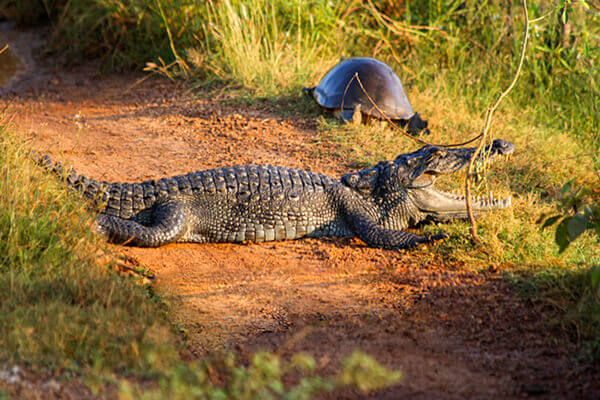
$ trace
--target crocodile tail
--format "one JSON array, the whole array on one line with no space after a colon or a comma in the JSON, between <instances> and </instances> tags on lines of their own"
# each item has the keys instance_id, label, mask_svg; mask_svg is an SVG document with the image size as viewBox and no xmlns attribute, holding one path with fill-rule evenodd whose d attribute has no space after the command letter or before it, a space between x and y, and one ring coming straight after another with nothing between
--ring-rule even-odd
<instances>
[{"instance_id":1,"label":"crocodile tail","mask_svg":"<svg viewBox=\"0 0 600 400\"><path fill-rule=\"evenodd\" d=\"M61 163L57 161L53 161L49 155L32 152L30 157L41 167L57 176L71 188L81 193L85 197L91 200L94 204L98 205L107 201L110 188L113 184L107 182L94 180L79 174L72 168L65 169Z\"/></svg>"}]
</instances>

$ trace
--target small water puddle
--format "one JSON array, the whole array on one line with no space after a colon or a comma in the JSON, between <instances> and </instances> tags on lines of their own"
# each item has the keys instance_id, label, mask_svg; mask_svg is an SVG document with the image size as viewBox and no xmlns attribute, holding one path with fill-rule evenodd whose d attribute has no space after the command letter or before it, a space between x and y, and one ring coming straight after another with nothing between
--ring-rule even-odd
<instances>
[{"instance_id":1,"label":"small water puddle","mask_svg":"<svg viewBox=\"0 0 600 400\"><path fill-rule=\"evenodd\" d=\"M0 87L4 86L19 72L24 68L24 64L16 54L12 51L10 47L6 47L2 44L0 44Z\"/></svg>"}]
</instances>

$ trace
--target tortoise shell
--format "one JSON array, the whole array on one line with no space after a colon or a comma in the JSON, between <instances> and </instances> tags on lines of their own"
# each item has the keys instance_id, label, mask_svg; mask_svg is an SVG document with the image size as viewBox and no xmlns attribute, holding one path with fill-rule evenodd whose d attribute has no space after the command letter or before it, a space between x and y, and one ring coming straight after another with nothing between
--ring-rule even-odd
<instances>
[{"instance_id":1,"label":"tortoise shell","mask_svg":"<svg viewBox=\"0 0 600 400\"><path fill-rule=\"evenodd\" d=\"M323 77L318 86L307 90L321 107L335 112L339 112L342 119L346 121L352 120L356 109L368 116L383 119L389 118L398 122L402 125L409 124L409 131L416 131L414 133L426 128L427 124L414 111L405 93L400 79L388 65L376 59L365 57L357 57L343 60L335 66Z\"/></svg>"}]
</instances>

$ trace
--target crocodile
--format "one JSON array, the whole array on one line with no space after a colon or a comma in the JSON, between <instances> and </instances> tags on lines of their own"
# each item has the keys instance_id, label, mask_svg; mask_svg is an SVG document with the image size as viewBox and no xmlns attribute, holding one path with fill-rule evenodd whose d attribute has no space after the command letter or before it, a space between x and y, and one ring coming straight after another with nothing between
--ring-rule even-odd
<instances>
[{"instance_id":1,"label":"crocodile","mask_svg":"<svg viewBox=\"0 0 600 400\"><path fill-rule=\"evenodd\" d=\"M382 161L374 166L346 174L339 179L306 170L267 165L244 165L211 169L139 183L114 183L94 180L67 169L46 155L37 159L41 165L63 177L69 186L81 192L99 211L95 221L96 229L112 243L146 247L155 247L176 242L206 243L211 242L259 242L310 237L358 237L369 246L388 249L407 249L446 238L446 234L421 235L405 230L425 221L446 221L467 216L464 197L437 190L434 185L438 175L451 174L466 167L476 148L450 148L428 145L413 152L400 155L392 161ZM509 207L512 199L497 199L490 197L472 200L474 213ZM489 158L513 153L514 145L506 141L497 139L483 150Z\"/></svg>"}]
</instances>

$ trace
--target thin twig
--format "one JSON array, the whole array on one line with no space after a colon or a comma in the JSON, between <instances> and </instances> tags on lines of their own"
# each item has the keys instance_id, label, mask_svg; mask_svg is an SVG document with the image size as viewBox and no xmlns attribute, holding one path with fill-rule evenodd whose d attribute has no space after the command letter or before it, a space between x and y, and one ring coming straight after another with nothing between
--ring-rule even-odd
<instances>
[{"instance_id":1,"label":"thin twig","mask_svg":"<svg viewBox=\"0 0 600 400\"><path fill-rule=\"evenodd\" d=\"M9 45L7 44L2 48L0 50L0 54L4 53L9 47Z\"/></svg>"},{"instance_id":2,"label":"thin twig","mask_svg":"<svg viewBox=\"0 0 600 400\"><path fill-rule=\"evenodd\" d=\"M555 10L553 10L537 18L530 20L529 19L529 24L538 22L546 18L551 15L554 11Z\"/></svg>"},{"instance_id":3,"label":"thin twig","mask_svg":"<svg viewBox=\"0 0 600 400\"><path fill-rule=\"evenodd\" d=\"M358 78L358 73L355 73L353 77L351 79L347 84L344 91L343 95L340 109L341 109L342 117L343 119L343 113L345 105L344 105L347 92L351 84L355 78Z\"/></svg>"},{"instance_id":4,"label":"thin twig","mask_svg":"<svg viewBox=\"0 0 600 400\"><path fill-rule=\"evenodd\" d=\"M366 90L360 78L356 72L348 83L344 92L344 96L342 99L342 110L343 112L344 101L346 93L351 83L356 79L366 97L373 106L387 122L391 124L392 127L396 127L402 135L423 145L430 145L438 147L460 147L473 142L477 140L482 137L482 134L479 134L472 138L466 141L460 143L446 144L436 144L428 142L418 137L411 135L404 130L399 127L397 123L390 119L387 115L376 103Z\"/></svg>"},{"instance_id":5,"label":"thin twig","mask_svg":"<svg viewBox=\"0 0 600 400\"><path fill-rule=\"evenodd\" d=\"M527 6L527 0L523 0L523 9L526 23L522 48L519 63L513 79L509 86L501 94L493 105L487 111L480 142L471 158L465 180L465 198L468 217L471 225L470 230L473 241L479 245L481 241L476 231L477 227L472 207L471 190L474 166L476 161L486 142L492 122L493 115L496 110L502 101L513 89L518 79L524 62L527 45L529 37L529 29L530 23Z\"/></svg>"}]
</instances>

